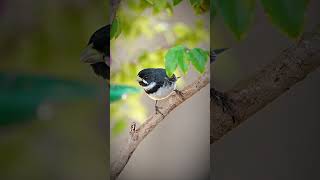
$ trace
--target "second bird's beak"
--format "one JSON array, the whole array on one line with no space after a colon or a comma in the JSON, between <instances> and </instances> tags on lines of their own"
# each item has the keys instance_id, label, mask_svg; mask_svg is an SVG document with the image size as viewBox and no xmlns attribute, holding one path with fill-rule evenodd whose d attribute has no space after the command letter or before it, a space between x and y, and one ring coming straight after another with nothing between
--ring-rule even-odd
<instances>
[{"instance_id":1,"label":"second bird's beak","mask_svg":"<svg viewBox=\"0 0 320 180\"><path fill-rule=\"evenodd\" d=\"M103 54L94 49L92 44L89 45L85 48L81 54L80 58L81 62L86 63L92 64L100 62L104 62Z\"/></svg>"}]
</instances>

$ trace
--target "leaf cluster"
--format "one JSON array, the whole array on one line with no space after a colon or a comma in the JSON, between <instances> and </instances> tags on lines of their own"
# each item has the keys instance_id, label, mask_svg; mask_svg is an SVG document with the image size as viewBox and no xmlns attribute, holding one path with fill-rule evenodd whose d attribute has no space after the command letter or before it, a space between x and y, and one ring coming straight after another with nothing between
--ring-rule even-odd
<instances>
[{"instance_id":1,"label":"leaf cluster","mask_svg":"<svg viewBox=\"0 0 320 180\"><path fill-rule=\"evenodd\" d=\"M190 62L199 73L204 73L206 68L206 65L208 61L209 53L206 51L200 48L196 48L190 49L187 48L182 45L178 45L168 50L168 51L165 57L165 67L167 75L170 77L172 76L177 67L185 74L188 72L189 68Z\"/></svg>"},{"instance_id":2,"label":"leaf cluster","mask_svg":"<svg viewBox=\"0 0 320 180\"><path fill-rule=\"evenodd\" d=\"M260 0L263 7L264 11L272 23L274 25L278 28L288 36L292 38L298 38L301 34L303 30L305 13L309 0ZM235 36L239 39L243 39L248 31L252 22L254 18L256 3L257 0L211 0L210 5L210 12L212 20L219 13L223 18L225 23Z\"/></svg>"}]
</instances>

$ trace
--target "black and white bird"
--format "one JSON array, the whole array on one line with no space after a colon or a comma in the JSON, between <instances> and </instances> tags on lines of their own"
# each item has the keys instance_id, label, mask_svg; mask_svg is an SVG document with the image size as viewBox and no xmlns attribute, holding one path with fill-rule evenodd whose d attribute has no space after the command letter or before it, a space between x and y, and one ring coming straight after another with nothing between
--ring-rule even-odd
<instances>
[{"instance_id":1,"label":"black and white bird","mask_svg":"<svg viewBox=\"0 0 320 180\"><path fill-rule=\"evenodd\" d=\"M148 68L140 71L137 76L137 80L139 84L144 90L150 98L156 101L155 106L156 113L159 113L158 112L163 115L159 110L159 108L157 105L158 100L161 100L167 98L171 93L175 92L181 96L182 97L183 97L180 91L176 89L176 82L178 79L174 74L172 77L168 77L166 73L165 69L159 68Z\"/></svg>"},{"instance_id":2,"label":"black and white bird","mask_svg":"<svg viewBox=\"0 0 320 180\"><path fill-rule=\"evenodd\" d=\"M105 79L110 80L110 25L107 25L102 27L95 32L93 34L90 38L86 48L83 51L80 58L82 62L90 64L95 74Z\"/></svg>"}]
</instances>

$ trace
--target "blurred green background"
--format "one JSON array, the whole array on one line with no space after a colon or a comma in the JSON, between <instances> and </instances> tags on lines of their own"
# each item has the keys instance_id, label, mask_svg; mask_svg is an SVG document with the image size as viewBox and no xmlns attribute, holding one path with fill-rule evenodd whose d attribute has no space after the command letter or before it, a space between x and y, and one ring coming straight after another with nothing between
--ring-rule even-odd
<instances>
[{"instance_id":1,"label":"blurred green background","mask_svg":"<svg viewBox=\"0 0 320 180\"><path fill-rule=\"evenodd\" d=\"M71 0L49 0L45 1L37 0L26 1L14 0L1 0L0 5L0 50L1 54L0 67L0 180L28 179L37 180L50 179L54 180L61 179L105 179L108 172L108 148L106 110L107 91L104 81L94 75L90 67L80 62L79 57L82 50L86 45L90 36L94 31L107 23L108 17L107 1Z\"/></svg>"}]
</instances>

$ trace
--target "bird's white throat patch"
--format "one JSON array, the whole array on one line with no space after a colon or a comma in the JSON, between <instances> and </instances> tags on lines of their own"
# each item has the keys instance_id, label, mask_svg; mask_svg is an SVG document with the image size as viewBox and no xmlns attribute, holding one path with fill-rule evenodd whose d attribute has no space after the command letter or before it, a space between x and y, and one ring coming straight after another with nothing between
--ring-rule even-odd
<instances>
[{"instance_id":1,"label":"bird's white throat patch","mask_svg":"<svg viewBox=\"0 0 320 180\"><path fill-rule=\"evenodd\" d=\"M143 89L147 91L151 89L156 86L156 83L155 82L151 82L148 86L144 86ZM146 84L147 84L147 83L146 82Z\"/></svg>"}]
</instances>

